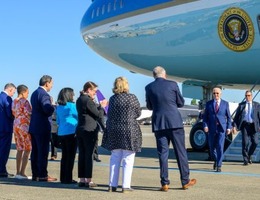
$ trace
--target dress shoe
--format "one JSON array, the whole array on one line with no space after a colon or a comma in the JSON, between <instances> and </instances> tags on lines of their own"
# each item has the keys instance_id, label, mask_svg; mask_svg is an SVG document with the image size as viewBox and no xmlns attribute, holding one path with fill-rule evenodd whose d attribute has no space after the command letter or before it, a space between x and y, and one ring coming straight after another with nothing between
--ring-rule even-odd
<instances>
[{"instance_id":1,"label":"dress shoe","mask_svg":"<svg viewBox=\"0 0 260 200\"><path fill-rule=\"evenodd\" d=\"M244 161L243 165L246 166L248 165L248 162L246 161Z\"/></svg>"},{"instance_id":2,"label":"dress shoe","mask_svg":"<svg viewBox=\"0 0 260 200\"><path fill-rule=\"evenodd\" d=\"M7 172L3 173L0 173L0 177L6 178L9 177L14 177L14 174L11 174Z\"/></svg>"},{"instance_id":3,"label":"dress shoe","mask_svg":"<svg viewBox=\"0 0 260 200\"><path fill-rule=\"evenodd\" d=\"M84 182L79 182L78 185L78 187L86 187L86 183Z\"/></svg>"},{"instance_id":4,"label":"dress shoe","mask_svg":"<svg viewBox=\"0 0 260 200\"><path fill-rule=\"evenodd\" d=\"M90 183L85 183L85 186L88 188L93 188L99 186L97 184L93 182L88 182Z\"/></svg>"},{"instance_id":5,"label":"dress shoe","mask_svg":"<svg viewBox=\"0 0 260 200\"><path fill-rule=\"evenodd\" d=\"M57 181L57 178L54 178L49 176L47 177L38 177L36 180L40 182L53 182Z\"/></svg>"},{"instance_id":6,"label":"dress shoe","mask_svg":"<svg viewBox=\"0 0 260 200\"><path fill-rule=\"evenodd\" d=\"M185 190L194 185L195 185L197 181L195 180L197 179L191 179L185 186L184 184L182 188Z\"/></svg>"},{"instance_id":7,"label":"dress shoe","mask_svg":"<svg viewBox=\"0 0 260 200\"><path fill-rule=\"evenodd\" d=\"M251 156L249 156L248 161L249 164L252 164L252 161Z\"/></svg>"},{"instance_id":8,"label":"dress shoe","mask_svg":"<svg viewBox=\"0 0 260 200\"><path fill-rule=\"evenodd\" d=\"M213 170L216 170L217 166L216 167L216 162L214 162L213 166Z\"/></svg>"},{"instance_id":9,"label":"dress shoe","mask_svg":"<svg viewBox=\"0 0 260 200\"><path fill-rule=\"evenodd\" d=\"M102 161L98 158L93 159L97 162L101 162Z\"/></svg>"},{"instance_id":10,"label":"dress shoe","mask_svg":"<svg viewBox=\"0 0 260 200\"><path fill-rule=\"evenodd\" d=\"M118 187L114 187L110 186L109 185L108 192L116 192L117 188Z\"/></svg>"},{"instance_id":11,"label":"dress shoe","mask_svg":"<svg viewBox=\"0 0 260 200\"><path fill-rule=\"evenodd\" d=\"M79 183L77 181L73 180L71 181L61 181L62 184L74 184Z\"/></svg>"},{"instance_id":12,"label":"dress shoe","mask_svg":"<svg viewBox=\"0 0 260 200\"><path fill-rule=\"evenodd\" d=\"M222 172L221 167L217 167L216 172L221 172L221 170Z\"/></svg>"},{"instance_id":13,"label":"dress shoe","mask_svg":"<svg viewBox=\"0 0 260 200\"><path fill-rule=\"evenodd\" d=\"M57 159L57 156L52 156L50 159L50 161L53 161Z\"/></svg>"},{"instance_id":14,"label":"dress shoe","mask_svg":"<svg viewBox=\"0 0 260 200\"><path fill-rule=\"evenodd\" d=\"M18 179L28 179L28 177L26 176L21 175L17 174L19 175L15 175L15 178Z\"/></svg>"},{"instance_id":15,"label":"dress shoe","mask_svg":"<svg viewBox=\"0 0 260 200\"><path fill-rule=\"evenodd\" d=\"M167 185L163 185L160 189L160 191L162 191L167 192L169 188L169 185L165 184Z\"/></svg>"},{"instance_id":16,"label":"dress shoe","mask_svg":"<svg viewBox=\"0 0 260 200\"><path fill-rule=\"evenodd\" d=\"M127 193L135 191L131 188L122 188L122 193Z\"/></svg>"}]
</instances>

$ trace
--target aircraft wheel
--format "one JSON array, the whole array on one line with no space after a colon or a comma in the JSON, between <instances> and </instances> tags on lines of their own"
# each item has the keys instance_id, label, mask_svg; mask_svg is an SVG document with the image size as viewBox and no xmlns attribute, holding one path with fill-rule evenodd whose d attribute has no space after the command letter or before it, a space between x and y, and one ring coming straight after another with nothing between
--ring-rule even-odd
<instances>
[{"instance_id":1,"label":"aircraft wheel","mask_svg":"<svg viewBox=\"0 0 260 200\"><path fill-rule=\"evenodd\" d=\"M204 150L208 149L208 142L207 135L204 131L203 128L203 124L204 123L200 122L196 124L192 127L192 128L190 132L190 143L194 151L206 151Z\"/></svg>"}]
</instances>

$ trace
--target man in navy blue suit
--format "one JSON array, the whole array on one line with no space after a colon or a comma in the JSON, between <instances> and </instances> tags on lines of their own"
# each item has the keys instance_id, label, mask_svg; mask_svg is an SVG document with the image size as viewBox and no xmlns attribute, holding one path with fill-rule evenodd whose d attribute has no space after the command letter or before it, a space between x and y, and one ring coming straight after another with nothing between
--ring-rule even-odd
<instances>
[{"instance_id":1,"label":"man in navy blue suit","mask_svg":"<svg viewBox=\"0 0 260 200\"><path fill-rule=\"evenodd\" d=\"M224 144L226 135L231 133L231 127L232 129L231 120L229 106L228 102L222 99L221 98L221 89L217 87L216 87L214 88L213 89L213 99L207 102L206 105L205 111L203 117L203 121L204 131L209 134L208 135L208 139L210 154L214 161L213 169L217 172L221 172L222 163L224 151Z\"/></svg>"},{"instance_id":2,"label":"man in navy blue suit","mask_svg":"<svg viewBox=\"0 0 260 200\"><path fill-rule=\"evenodd\" d=\"M6 169L6 166L8 159L11 147L13 128L13 123L14 117L12 114L12 98L11 98L14 94L16 90L16 88L14 84L13 83L9 83L5 85L4 89L5 90L1 92L0 97L0 177L3 177L14 176L13 174L9 174Z\"/></svg>"},{"instance_id":3,"label":"man in navy blue suit","mask_svg":"<svg viewBox=\"0 0 260 200\"><path fill-rule=\"evenodd\" d=\"M181 94L178 87L177 83L173 81L166 80L166 73L165 69L160 66L156 66L153 71L153 75L156 80L149 84L145 87L146 95L146 100L147 108L153 111L152 118L152 130L155 134L160 165L161 191L168 191L170 181L168 178L168 164L169 146L170 142L172 142L178 165L179 168L182 187L183 189L187 189L195 184L196 184L196 179L190 179L189 176L190 172L188 163L187 152L185 146L185 135L183 126L183 122L179 110L178 112L178 107L184 107L184 99Z\"/></svg>"},{"instance_id":4,"label":"man in navy blue suit","mask_svg":"<svg viewBox=\"0 0 260 200\"><path fill-rule=\"evenodd\" d=\"M37 181L54 181L58 180L49 176L48 175L47 167L48 163L49 143L51 135L51 129L52 115L54 111L54 107L52 104L52 99L48 93L52 89L53 83L52 76L44 75L39 82L39 87L32 93L31 98L32 112L29 130L32 140L31 164L32 174L32 180Z\"/></svg>"},{"instance_id":5,"label":"man in navy blue suit","mask_svg":"<svg viewBox=\"0 0 260 200\"><path fill-rule=\"evenodd\" d=\"M251 157L253 154L258 144L258 136L257 132L259 132L260 130L260 104L254 101L253 100L252 92L249 90L245 92L245 97L246 101L240 103L237 109L236 114L234 118L234 129L238 129L241 130L242 134L242 152L244 163L242 163L246 166L253 163ZM251 145L249 141L249 139L251 141Z\"/></svg>"}]
</instances>

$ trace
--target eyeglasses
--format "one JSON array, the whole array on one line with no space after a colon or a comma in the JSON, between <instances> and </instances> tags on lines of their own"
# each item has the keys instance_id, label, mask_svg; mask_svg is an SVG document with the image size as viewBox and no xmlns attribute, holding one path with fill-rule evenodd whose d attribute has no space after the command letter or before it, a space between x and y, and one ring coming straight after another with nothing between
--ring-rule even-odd
<instances>
[{"instance_id":1,"label":"eyeglasses","mask_svg":"<svg viewBox=\"0 0 260 200\"><path fill-rule=\"evenodd\" d=\"M247 97L248 96L252 96L250 95L244 95Z\"/></svg>"},{"instance_id":2,"label":"eyeglasses","mask_svg":"<svg viewBox=\"0 0 260 200\"><path fill-rule=\"evenodd\" d=\"M216 94L220 94L218 93L212 93L215 95Z\"/></svg>"}]
</instances>

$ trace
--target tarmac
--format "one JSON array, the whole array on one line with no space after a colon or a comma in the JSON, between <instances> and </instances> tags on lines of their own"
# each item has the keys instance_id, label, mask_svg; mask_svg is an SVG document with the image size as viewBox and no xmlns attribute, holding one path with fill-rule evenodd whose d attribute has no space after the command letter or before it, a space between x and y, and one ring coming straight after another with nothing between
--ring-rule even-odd
<instances>
[{"instance_id":1,"label":"tarmac","mask_svg":"<svg viewBox=\"0 0 260 200\"><path fill-rule=\"evenodd\" d=\"M110 153L101 147L99 147L100 159L103 161L99 163L94 162L93 181L99 185L96 189L79 188L76 184L65 185L58 182L37 182L29 180L20 180L13 178L0 178L0 200L14 200L18 199L27 200L37 200L45 199L49 200L86 199L111 200L122 199L147 199L151 200L166 199L180 199L184 200L188 199L201 200L228 200L232 199L241 200L260 200L260 163L254 163L244 167L241 162L223 162L222 172L218 173L212 170L213 165L212 161L207 161L208 156L207 152L193 152L189 150L188 135L190 127L185 127L186 135L186 144L188 154L190 170L190 178L197 178L197 184L187 190L182 190L181 185L179 172L174 154L171 149L169 159L169 177L171 181L169 192L163 192L159 191L160 186L159 169L159 165L155 143L155 139L150 126L142 126L143 136L143 147L141 152L136 155L132 179L132 187L134 191L126 194L122 193L120 188L115 192L107 192L109 173L109 163ZM49 175L53 177L59 178L61 152L58 152L58 159L54 161L49 161L48 166ZM7 165L8 172L15 174L16 170L15 158L16 152L15 147L13 144ZM74 179L78 181L77 174L77 156L74 167ZM30 161L27 168L27 175L31 176ZM100 133L100 138L99 142L101 142L102 135ZM121 186L121 179L119 183Z\"/></svg>"}]
</instances>

